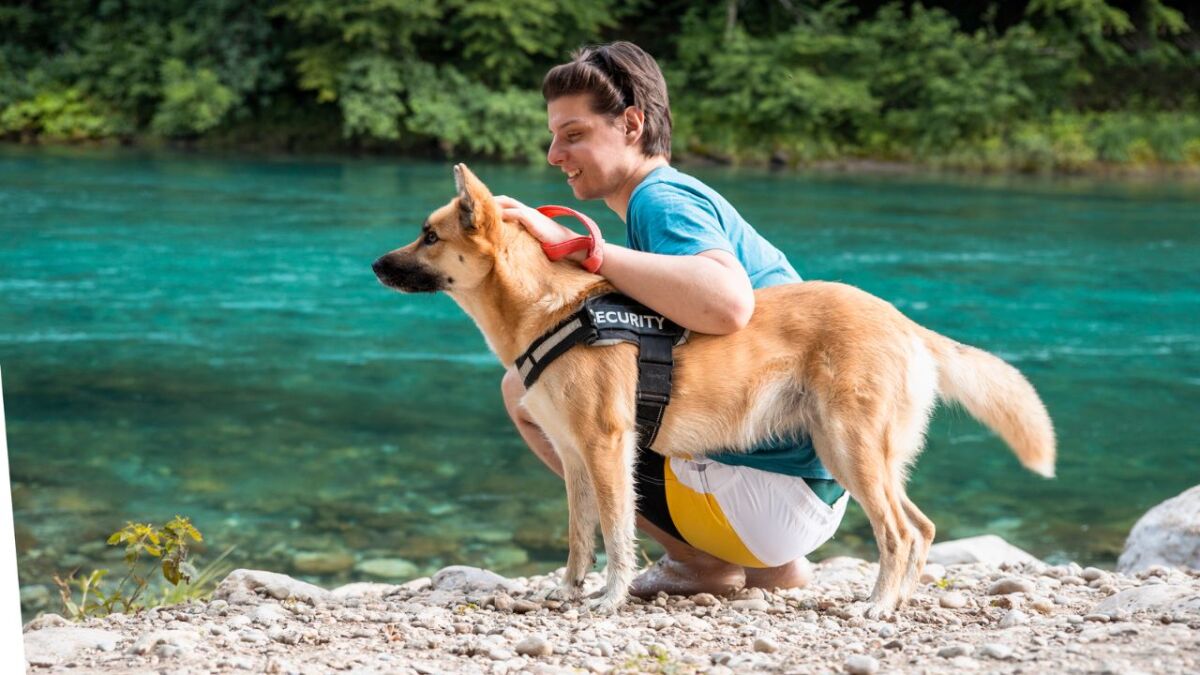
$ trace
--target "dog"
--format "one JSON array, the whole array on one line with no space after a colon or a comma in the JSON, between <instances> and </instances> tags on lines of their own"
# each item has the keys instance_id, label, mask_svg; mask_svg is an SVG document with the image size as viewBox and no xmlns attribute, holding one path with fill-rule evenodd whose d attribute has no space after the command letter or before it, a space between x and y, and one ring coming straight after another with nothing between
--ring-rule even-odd
<instances>
[{"instance_id":1,"label":"dog","mask_svg":"<svg viewBox=\"0 0 1200 675\"><path fill-rule=\"evenodd\" d=\"M846 284L808 281L756 290L756 309L746 328L723 336L695 334L675 350L672 395L652 450L666 456L695 457L724 450L753 448L765 439L807 432L823 465L864 509L879 549L879 575L862 614L874 620L891 614L915 592L936 527L905 494L906 471L923 447L928 421L939 396L958 403L1002 438L1028 470L1053 478L1057 445L1049 414L1031 384L1013 367L989 353L959 343L918 325L885 301ZM538 241L518 223L504 220L487 187L462 163L453 167L458 195L428 217L417 240L376 259L372 267L382 284L405 293L446 292L475 321L493 353L508 368L534 340L559 324L591 296L616 291L607 281L571 263L549 262ZM635 415L636 345L575 346L550 365L521 400L562 458L569 510L569 553L564 575L553 597L578 601L586 572L594 564L595 528L601 526L608 564L605 588L590 604L593 612L612 613L625 601L635 570L635 494L631 470L637 446Z\"/></svg>"}]
</instances>

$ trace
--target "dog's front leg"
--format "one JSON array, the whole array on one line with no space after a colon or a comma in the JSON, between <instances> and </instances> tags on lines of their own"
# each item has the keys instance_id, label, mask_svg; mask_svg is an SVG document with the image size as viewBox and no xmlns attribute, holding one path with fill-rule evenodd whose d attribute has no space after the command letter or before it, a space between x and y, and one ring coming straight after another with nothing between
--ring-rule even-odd
<instances>
[{"instance_id":1,"label":"dog's front leg","mask_svg":"<svg viewBox=\"0 0 1200 675\"><path fill-rule=\"evenodd\" d=\"M596 502L608 560L606 585L602 595L591 603L592 610L598 613L612 613L624 603L635 571L635 503L632 469L635 437L632 431L618 431L604 437L593 440L584 454Z\"/></svg>"},{"instance_id":2,"label":"dog's front leg","mask_svg":"<svg viewBox=\"0 0 1200 675\"><path fill-rule=\"evenodd\" d=\"M587 469L577 452L564 452L559 454L562 460L568 500L569 524L569 553L566 568L558 588L551 592L549 598L566 601L574 601L580 598L585 575L595 562L595 533L598 517L596 503Z\"/></svg>"}]
</instances>

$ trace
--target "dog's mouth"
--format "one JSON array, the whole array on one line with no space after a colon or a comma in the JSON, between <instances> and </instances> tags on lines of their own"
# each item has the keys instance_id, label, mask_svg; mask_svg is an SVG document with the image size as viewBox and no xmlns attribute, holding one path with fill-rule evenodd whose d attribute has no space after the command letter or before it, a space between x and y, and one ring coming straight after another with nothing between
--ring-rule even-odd
<instances>
[{"instance_id":1,"label":"dog's mouth","mask_svg":"<svg viewBox=\"0 0 1200 675\"><path fill-rule=\"evenodd\" d=\"M386 286L405 293L439 292L448 288L447 279L437 271L410 259L393 254L388 254L379 258L372 264L372 268L378 279Z\"/></svg>"}]
</instances>

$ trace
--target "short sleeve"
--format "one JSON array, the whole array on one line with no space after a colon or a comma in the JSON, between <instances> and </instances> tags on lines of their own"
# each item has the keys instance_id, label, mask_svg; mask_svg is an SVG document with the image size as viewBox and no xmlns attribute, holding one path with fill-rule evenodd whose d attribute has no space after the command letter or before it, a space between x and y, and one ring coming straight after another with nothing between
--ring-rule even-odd
<instances>
[{"instance_id":1,"label":"short sleeve","mask_svg":"<svg viewBox=\"0 0 1200 675\"><path fill-rule=\"evenodd\" d=\"M654 253L672 255L694 255L713 249L723 250L733 254L734 250L716 209L710 201L695 193L666 183L657 183L645 187L636 194L629 215L630 243L637 249Z\"/></svg>"}]
</instances>

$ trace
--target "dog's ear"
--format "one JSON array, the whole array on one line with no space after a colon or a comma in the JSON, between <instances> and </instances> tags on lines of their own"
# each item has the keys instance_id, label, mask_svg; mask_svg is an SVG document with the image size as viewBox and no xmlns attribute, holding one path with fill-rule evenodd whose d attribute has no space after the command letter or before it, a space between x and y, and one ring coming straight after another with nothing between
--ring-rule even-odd
<instances>
[{"instance_id":1,"label":"dog's ear","mask_svg":"<svg viewBox=\"0 0 1200 675\"><path fill-rule=\"evenodd\" d=\"M458 203L459 217L463 228L467 230L475 229L485 224L489 214L489 209L492 202L492 195L486 187L469 169L464 163L454 165L454 173L458 196Z\"/></svg>"}]
</instances>

